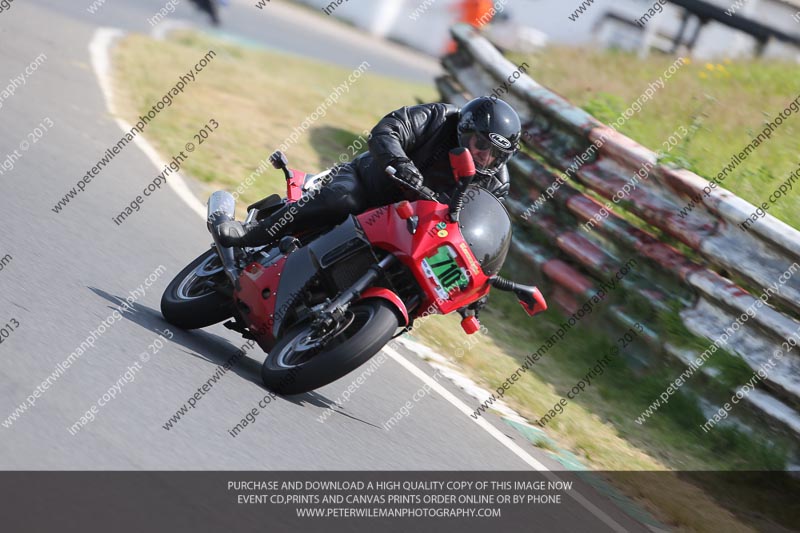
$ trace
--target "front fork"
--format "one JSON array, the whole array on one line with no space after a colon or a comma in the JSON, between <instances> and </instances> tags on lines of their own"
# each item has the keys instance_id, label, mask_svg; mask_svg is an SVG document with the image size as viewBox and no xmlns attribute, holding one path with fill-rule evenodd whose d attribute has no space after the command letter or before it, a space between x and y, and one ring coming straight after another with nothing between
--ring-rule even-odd
<instances>
[{"instance_id":1,"label":"front fork","mask_svg":"<svg viewBox=\"0 0 800 533\"><path fill-rule=\"evenodd\" d=\"M394 255L390 254L381 259L377 264L370 267L365 274L333 300L325 303L315 313L314 323L319 327L326 329L337 326L345 317L346 312L352 303L360 298L361 294L367 289L372 286L377 279L382 276L386 269L393 265L397 260Z\"/></svg>"}]
</instances>

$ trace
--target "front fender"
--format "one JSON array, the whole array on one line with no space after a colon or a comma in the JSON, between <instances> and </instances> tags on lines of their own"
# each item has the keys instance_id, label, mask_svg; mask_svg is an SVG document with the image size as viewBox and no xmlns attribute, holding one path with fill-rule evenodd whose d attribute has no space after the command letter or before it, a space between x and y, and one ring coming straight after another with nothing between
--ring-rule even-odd
<instances>
[{"instance_id":1,"label":"front fender","mask_svg":"<svg viewBox=\"0 0 800 533\"><path fill-rule=\"evenodd\" d=\"M381 287L370 287L362 293L360 300L365 300L371 298L381 298L391 303L397 310L399 316L397 316L403 320L402 326L407 326L409 323L409 317L407 309L401 298L394 292L389 289Z\"/></svg>"}]
</instances>

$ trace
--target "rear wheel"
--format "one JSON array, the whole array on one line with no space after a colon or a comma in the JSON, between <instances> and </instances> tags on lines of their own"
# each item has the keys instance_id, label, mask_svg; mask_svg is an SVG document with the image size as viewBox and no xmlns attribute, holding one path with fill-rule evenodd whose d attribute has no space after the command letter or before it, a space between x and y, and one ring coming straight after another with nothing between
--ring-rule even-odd
<instances>
[{"instance_id":1,"label":"rear wheel","mask_svg":"<svg viewBox=\"0 0 800 533\"><path fill-rule=\"evenodd\" d=\"M167 287L162 297L161 304L162 315L171 324L183 329L203 328L222 321L233 316L233 305L229 298L217 291L215 287L228 282L216 251L212 248L193 261L174 278Z\"/></svg>"},{"instance_id":2,"label":"rear wheel","mask_svg":"<svg viewBox=\"0 0 800 533\"><path fill-rule=\"evenodd\" d=\"M278 341L270 352L262 367L262 379L267 388L282 394L298 394L322 387L342 377L367 361L389 341L398 326L398 319L391 304L381 299L371 299L354 304L348 311L344 320L334 331L323 333L315 332L310 323L304 323L288 330Z\"/></svg>"}]
</instances>

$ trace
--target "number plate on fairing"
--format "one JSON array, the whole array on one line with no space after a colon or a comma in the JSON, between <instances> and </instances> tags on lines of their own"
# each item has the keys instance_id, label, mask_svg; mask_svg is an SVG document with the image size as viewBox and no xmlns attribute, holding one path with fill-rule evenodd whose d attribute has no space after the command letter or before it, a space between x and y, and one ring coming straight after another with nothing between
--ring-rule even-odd
<instances>
[{"instance_id":1,"label":"number plate on fairing","mask_svg":"<svg viewBox=\"0 0 800 533\"><path fill-rule=\"evenodd\" d=\"M434 281L436 291L439 296L444 299L449 299L449 295L456 289L464 289L468 284L468 277L465 269L459 266L456 260L457 254L451 246L445 245L439 247L435 253L422 260L422 267L427 277Z\"/></svg>"}]
</instances>

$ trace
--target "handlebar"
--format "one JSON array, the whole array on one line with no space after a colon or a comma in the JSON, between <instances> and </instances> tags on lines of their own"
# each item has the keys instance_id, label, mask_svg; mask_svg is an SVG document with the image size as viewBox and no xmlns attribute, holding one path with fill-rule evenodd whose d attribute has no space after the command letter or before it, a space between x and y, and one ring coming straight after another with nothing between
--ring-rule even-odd
<instances>
[{"instance_id":1,"label":"handlebar","mask_svg":"<svg viewBox=\"0 0 800 533\"><path fill-rule=\"evenodd\" d=\"M424 200L439 201L438 194L426 186L422 185L416 188L414 188L404 180L400 178L396 175L396 169L392 166L387 166L385 170L388 175L396 182L404 187L418 193Z\"/></svg>"},{"instance_id":2,"label":"handlebar","mask_svg":"<svg viewBox=\"0 0 800 533\"><path fill-rule=\"evenodd\" d=\"M459 222L459 214L463 206L467 190L475 178L476 172L474 161L471 153L465 148L459 147L450 150L449 157L455 183L455 193L450 200L449 207L449 217L451 222ZM386 171L391 178L405 187L418 193L422 198L439 202L439 195L423 185L414 188L396 175L396 169L391 166L387 166Z\"/></svg>"}]
</instances>

